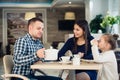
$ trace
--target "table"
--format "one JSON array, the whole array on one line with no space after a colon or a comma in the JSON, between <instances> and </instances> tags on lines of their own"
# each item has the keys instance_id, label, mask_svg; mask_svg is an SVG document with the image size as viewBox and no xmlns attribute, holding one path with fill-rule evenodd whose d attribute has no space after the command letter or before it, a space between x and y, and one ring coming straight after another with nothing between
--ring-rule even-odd
<instances>
[{"instance_id":1,"label":"table","mask_svg":"<svg viewBox=\"0 0 120 80\"><path fill-rule=\"evenodd\" d=\"M73 71L77 69L80 70L95 70L99 71L102 67L102 64L95 63L93 62L88 62L90 63L86 62L80 62L82 63L78 66L72 65L72 63L67 63L66 65L66 63L52 62L43 62L43 63L39 61L40 62L34 63L36 64L31 65L31 69L60 69L63 71L59 73L59 77L62 77L64 69L65 70L70 70L71 71L72 70ZM75 80L75 76L74 72L69 72L72 74L69 79L70 80Z\"/></svg>"},{"instance_id":2,"label":"table","mask_svg":"<svg viewBox=\"0 0 120 80\"><path fill-rule=\"evenodd\" d=\"M43 63L39 61L39 62L34 63L36 64L31 65L31 69L63 69L76 70L76 69L83 70L100 70L102 68L102 64L95 63L91 62L80 62L82 63L78 66L74 65L71 64L73 63L66 63L52 62L43 62Z\"/></svg>"}]
</instances>

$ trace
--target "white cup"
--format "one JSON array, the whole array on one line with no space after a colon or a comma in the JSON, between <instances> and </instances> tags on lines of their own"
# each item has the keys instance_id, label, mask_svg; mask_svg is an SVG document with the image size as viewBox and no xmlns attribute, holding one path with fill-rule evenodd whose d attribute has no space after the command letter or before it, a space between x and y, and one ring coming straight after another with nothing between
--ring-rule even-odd
<instances>
[{"instance_id":1,"label":"white cup","mask_svg":"<svg viewBox=\"0 0 120 80\"><path fill-rule=\"evenodd\" d=\"M58 50L56 49L46 49L45 52L45 60L57 60L58 58Z\"/></svg>"},{"instance_id":2,"label":"white cup","mask_svg":"<svg viewBox=\"0 0 120 80\"><path fill-rule=\"evenodd\" d=\"M78 58L76 57L80 58L80 55L78 54L73 55L74 58Z\"/></svg>"},{"instance_id":3,"label":"white cup","mask_svg":"<svg viewBox=\"0 0 120 80\"><path fill-rule=\"evenodd\" d=\"M70 58L70 56L62 56L61 58L60 56L60 61L64 63L69 62Z\"/></svg>"},{"instance_id":4,"label":"white cup","mask_svg":"<svg viewBox=\"0 0 120 80\"><path fill-rule=\"evenodd\" d=\"M80 65L80 55L74 55L73 60L72 58L73 65Z\"/></svg>"}]
</instances>

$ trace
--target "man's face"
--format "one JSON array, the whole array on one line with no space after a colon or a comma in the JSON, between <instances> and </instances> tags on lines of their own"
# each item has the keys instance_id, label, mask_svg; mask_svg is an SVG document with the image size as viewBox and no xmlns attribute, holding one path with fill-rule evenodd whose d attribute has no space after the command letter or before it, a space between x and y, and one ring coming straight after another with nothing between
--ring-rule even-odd
<instances>
[{"instance_id":1,"label":"man's face","mask_svg":"<svg viewBox=\"0 0 120 80\"><path fill-rule=\"evenodd\" d=\"M31 23L29 27L29 32L34 39L40 39L42 36L44 27L42 22L38 21Z\"/></svg>"}]
</instances>

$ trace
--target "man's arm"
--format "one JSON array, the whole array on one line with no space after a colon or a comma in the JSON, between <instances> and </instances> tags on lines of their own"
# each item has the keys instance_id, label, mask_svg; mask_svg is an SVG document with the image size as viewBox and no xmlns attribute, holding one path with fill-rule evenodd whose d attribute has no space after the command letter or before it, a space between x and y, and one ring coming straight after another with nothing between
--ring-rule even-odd
<instances>
[{"instance_id":1,"label":"man's arm","mask_svg":"<svg viewBox=\"0 0 120 80\"><path fill-rule=\"evenodd\" d=\"M23 39L18 39L15 44L14 49L14 60L15 64L22 65L28 65L32 64L38 60L39 60L39 59L36 54L35 52L30 54L31 53L27 53L27 47L28 49L27 44L27 42Z\"/></svg>"}]
</instances>

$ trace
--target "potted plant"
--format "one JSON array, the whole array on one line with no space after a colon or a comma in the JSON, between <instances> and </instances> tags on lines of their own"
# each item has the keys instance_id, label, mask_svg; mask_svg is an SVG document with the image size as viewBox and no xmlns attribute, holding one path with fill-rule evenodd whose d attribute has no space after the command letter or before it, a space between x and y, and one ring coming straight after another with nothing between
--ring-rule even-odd
<instances>
[{"instance_id":1,"label":"potted plant","mask_svg":"<svg viewBox=\"0 0 120 80\"><path fill-rule=\"evenodd\" d=\"M91 19L90 26L90 31L93 33L98 33L98 30L102 30L103 34L105 31L106 30L102 27L101 27L100 23L102 22L103 18L101 14L100 15L96 15L96 16L92 21Z\"/></svg>"},{"instance_id":2,"label":"potted plant","mask_svg":"<svg viewBox=\"0 0 120 80\"><path fill-rule=\"evenodd\" d=\"M108 29L106 31L109 33L111 33L113 29L113 25L115 24L119 24L120 22L120 16L110 16L109 14L105 16L100 24L102 28Z\"/></svg>"}]
</instances>

